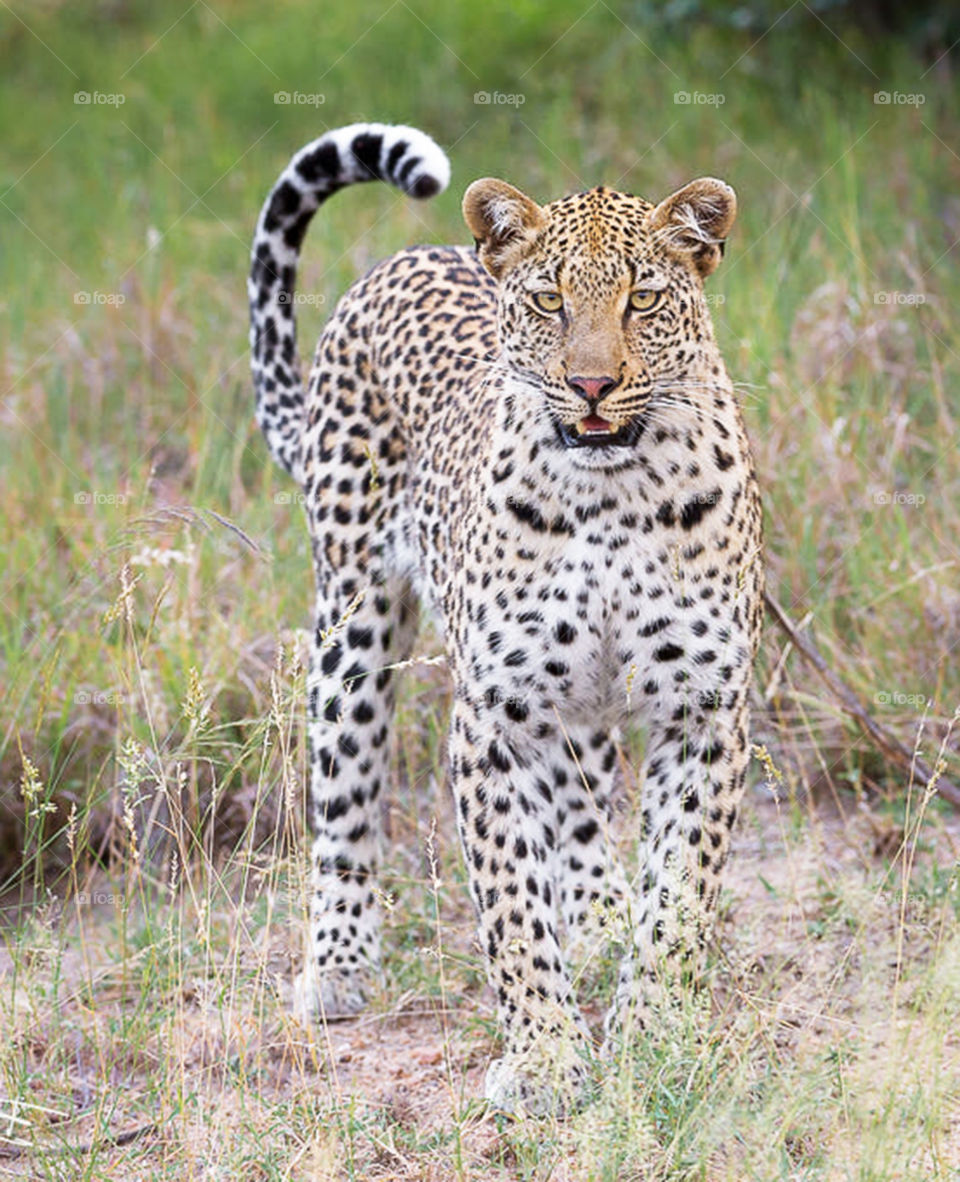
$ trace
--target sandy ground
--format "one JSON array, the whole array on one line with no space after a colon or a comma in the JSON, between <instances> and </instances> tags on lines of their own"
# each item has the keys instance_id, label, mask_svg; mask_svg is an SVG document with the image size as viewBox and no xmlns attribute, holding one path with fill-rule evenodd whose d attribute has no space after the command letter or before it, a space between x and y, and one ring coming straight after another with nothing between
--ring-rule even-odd
<instances>
[{"instance_id":1,"label":"sandy ground","mask_svg":"<svg viewBox=\"0 0 960 1182\"><path fill-rule=\"evenodd\" d=\"M91 1178L227 1177L213 1162L228 1160L230 1136L247 1136L263 1120L264 1145L273 1134L265 1114L272 1104L309 1104L325 1113L308 1136L293 1140L282 1175L291 1178L447 1179L520 1177L511 1130L479 1104L487 1061L495 1051L490 993L478 982L472 918L465 891L450 890L441 933L449 962L449 991L440 997L389 988L365 1015L307 1032L285 1012L290 971L300 946L296 931L271 927L267 946L243 954L275 988L224 1001L223 981L187 980L169 997L170 1017L141 1048L123 1048L121 1034L111 1029L126 1002L118 965L98 939L96 921L88 918L82 942L72 922L51 920L37 928L36 948L22 961L18 983L9 948L0 949L0 997L18 1055L37 1071L36 1101L56 1108L66 1119L32 1117L32 1134L45 1151L0 1159L0 1176L80 1177L55 1168L54 1146L90 1144L92 1124L81 1116L102 1094L105 1047L113 1078L129 1080L129 1095L119 1095L107 1126L114 1134L145 1124L147 1076L168 1080L161 1107L173 1110L170 1082L180 1080L203 1096L205 1104L124 1148L99 1150ZM911 998L924 969L945 954L945 909L920 885L902 891L898 873L883 872L904 834L877 810L847 802L843 816L830 798L793 811L760 785L748 796L728 872L716 947L712 1007L718 1029L754 1026L746 1045L766 1041L761 1058L799 1064L851 1048L846 1083L860 1108L887 1084L897 1044L932 1053ZM937 818L925 826L913 878L921 885L933 866L955 867L960 849L960 817ZM557 1151L540 1171L523 1175L557 1181L578 1177L576 1137L550 1125ZM43 1075L66 1028L81 1030L71 1064ZM938 1071L960 1073L960 1027L936 1049ZM960 1104L947 1114L941 1149L960 1165ZM833 1125L838 1180L858 1152ZM55 1008L42 990L43 974L55 963L61 984ZM737 1177L732 1160L723 1151L716 1156L717 1178ZM355 1117L364 1125L348 1164L349 1121ZM8 1151L24 1127L6 1126ZM274 1177L252 1165L243 1178ZM588 1019L600 1021L600 1001L588 1008ZM415 955L432 956L432 940ZM58 1094L50 1081L70 1081Z\"/></svg>"}]
</instances>

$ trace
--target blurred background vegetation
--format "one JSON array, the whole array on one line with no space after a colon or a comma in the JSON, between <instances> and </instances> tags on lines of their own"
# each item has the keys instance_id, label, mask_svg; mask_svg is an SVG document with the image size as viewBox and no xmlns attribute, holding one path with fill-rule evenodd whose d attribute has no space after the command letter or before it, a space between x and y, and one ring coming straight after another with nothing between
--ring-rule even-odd
<instances>
[{"instance_id":1,"label":"blurred background vegetation","mask_svg":"<svg viewBox=\"0 0 960 1182\"><path fill-rule=\"evenodd\" d=\"M922 750L932 756L960 698L960 463L957 445L959 192L956 8L945 4L752 3L489 0L477 5L415 0L265 6L252 0L16 0L0 8L0 429L0 884L38 883L78 848L106 863L130 814L145 832L157 783L176 798L191 837L208 845L266 838L304 764L299 721L303 685L295 630L308 627L312 589L306 535L292 486L271 464L252 418L244 290L249 242L260 202L291 152L327 128L363 118L418 124L449 149L455 177L448 192L424 206L372 185L332 201L309 233L301 276L300 345L307 355L328 308L358 272L408 241L466 241L458 200L471 178L499 174L542 200L601 182L657 199L698 174L720 175L737 188L742 214L712 288L716 328L733 379L740 383L764 487L771 587L871 707L909 744L924 720ZM905 780L875 758L771 628L759 676L757 737L767 742L797 799L825 787L838 800L901 798ZM442 779L443 676L430 670L409 676L398 746L397 787Z\"/></svg>"}]
</instances>

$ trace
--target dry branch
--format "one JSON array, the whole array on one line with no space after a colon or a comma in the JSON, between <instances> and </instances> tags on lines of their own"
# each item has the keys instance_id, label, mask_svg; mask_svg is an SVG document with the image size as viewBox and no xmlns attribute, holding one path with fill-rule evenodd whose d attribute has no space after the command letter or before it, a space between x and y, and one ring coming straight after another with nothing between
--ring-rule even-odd
<instances>
[{"instance_id":1,"label":"dry branch","mask_svg":"<svg viewBox=\"0 0 960 1182\"><path fill-rule=\"evenodd\" d=\"M804 660L814 668L842 710L859 724L876 746L889 760L926 785L935 780L937 793L952 804L960 808L960 789L929 766L917 753L906 746L891 732L874 718L860 698L838 675L833 672L816 646L799 632L780 603L767 591L764 596L767 610Z\"/></svg>"}]
</instances>

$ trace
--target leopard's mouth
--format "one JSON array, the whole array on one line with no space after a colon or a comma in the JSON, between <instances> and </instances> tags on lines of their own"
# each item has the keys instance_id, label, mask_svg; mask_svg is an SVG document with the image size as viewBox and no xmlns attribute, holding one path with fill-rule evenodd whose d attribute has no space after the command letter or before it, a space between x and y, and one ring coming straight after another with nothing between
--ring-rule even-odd
<instances>
[{"instance_id":1,"label":"leopard's mouth","mask_svg":"<svg viewBox=\"0 0 960 1182\"><path fill-rule=\"evenodd\" d=\"M562 442L566 448L601 447L624 447L634 445L643 432L642 422L638 416L624 422L605 419L599 415L591 414L571 424L563 423L557 420L557 429Z\"/></svg>"}]
</instances>

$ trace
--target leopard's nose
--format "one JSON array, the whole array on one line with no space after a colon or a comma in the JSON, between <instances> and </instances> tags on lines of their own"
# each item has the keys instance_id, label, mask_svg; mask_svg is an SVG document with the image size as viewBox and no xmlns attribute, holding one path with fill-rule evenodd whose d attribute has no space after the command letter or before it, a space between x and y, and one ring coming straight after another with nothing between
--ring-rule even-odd
<instances>
[{"instance_id":1,"label":"leopard's nose","mask_svg":"<svg viewBox=\"0 0 960 1182\"><path fill-rule=\"evenodd\" d=\"M591 403L595 403L612 390L618 385L617 380L609 376L595 377L571 376L566 379L568 385L580 393Z\"/></svg>"}]
</instances>

